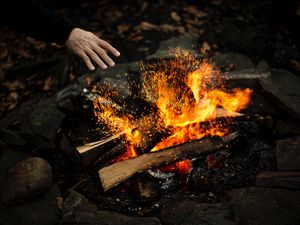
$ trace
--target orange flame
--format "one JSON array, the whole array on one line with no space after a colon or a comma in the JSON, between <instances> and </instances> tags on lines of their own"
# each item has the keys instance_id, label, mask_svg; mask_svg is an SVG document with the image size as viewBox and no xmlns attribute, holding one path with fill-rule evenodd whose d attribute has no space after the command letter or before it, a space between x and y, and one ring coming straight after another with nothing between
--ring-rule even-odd
<instances>
[{"instance_id":1,"label":"orange flame","mask_svg":"<svg viewBox=\"0 0 300 225\"><path fill-rule=\"evenodd\" d=\"M249 104L252 91L248 88L243 90L237 89L227 90L222 83L224 83L219 71L206 61L197 60L188 52L178 49L173 52L175 58L170 60L145 66L142 66L142 77L143 81L142 85L143 95L146 100L153 103L157 106L158 119L159 127L166 128L170 131L171 135L167 138L155 146L151 151L155 151L178 144L201 138L208 135L213 135L224 136L228 131L228 126L212 122L218 117L226 117L235 116ZM125 115L119 116L115 107L111 106L104 106L97 98L94 103L99 122L105 122L113 132L129 130L126 134L126 138L130 145L128 148L127 157L137 157L135 147L139 145L143 138L138 130L132 130L136 125L136 121L132 115ZM186 172L189 170L189 161L184 161L176 164L177 169ZM144 117L139 121L146 124L154 121L148 121L148 117ZM209 123L209 126L202 126L203 122Z\"/></svg>"}]
</instances>

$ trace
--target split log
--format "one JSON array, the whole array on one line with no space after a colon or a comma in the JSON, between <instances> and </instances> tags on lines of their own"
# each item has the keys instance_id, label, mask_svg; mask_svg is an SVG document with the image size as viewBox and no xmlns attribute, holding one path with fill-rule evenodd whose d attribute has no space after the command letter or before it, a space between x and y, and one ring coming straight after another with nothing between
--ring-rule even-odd
<instances>
[{"instance_id":1,"label":"split log","mask_svg":"<svg viewBox=\"0 0 300 225\"><path fill-rule=\"evenodd\" d=\"M129 179L136 173L145 171L149 169L154 169L162 167L180 161L214 153L219 150L225 147L227 143L233 140L238 136L237 131L223 138L217 137L206 137L196 141L175 146L159 151L142 155L138 157L131 159L122 161L103 168L99 171L99 175L102 185L104 191L106 191Z\"/></svg>"}]
</instances>

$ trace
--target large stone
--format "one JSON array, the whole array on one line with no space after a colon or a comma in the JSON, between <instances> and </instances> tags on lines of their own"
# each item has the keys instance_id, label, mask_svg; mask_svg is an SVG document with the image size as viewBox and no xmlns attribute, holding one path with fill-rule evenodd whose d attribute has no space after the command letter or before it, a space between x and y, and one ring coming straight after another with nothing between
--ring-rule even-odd
<instances>
[{"instance_id":1,"label":"large stone","mask_svg":"<svg viewBox=\"0 0 300 225\"><path fill-rule=\"evenodd\" d=\"M231 52L229 53L225 53L216 55L212 57L212 61L216 66L220 68L222 67L227 68L229 67L236 71L251 70L255 69L255 66L251 60L245 55L238 53Z\"/></svg>"},{"instance_id":2,"label":"large stone","mask_svg":"<svg viewBox=\"0 0 300 225\"><path fill-rule=\"evenodd\" d=\"M272 72L272 76L264 79L260 79L260 84L267 95L272 97L272 98L278 105L280 107L296 119L300 119L300 94L299 90L300 82L300 78L293 74L285 70L277 70Z\"/></svg>"},{"instance_id":3,"label":"large stone","mask_svg":"<svg viewBox=\"0 0 300 225\"><path fill-rule=\"evenodd\" d=\"M26 140L32 144L37 147L55 147L55 141L57 132L62 125L63 120L65 116L63 112L58 109L54 98L49 98L44 101L32 106L31 110L26 111L22 117L21 122L21 132L26 138Z\"/></svg>"},{"instance_id":4,"label":"large stone","mask_svg":"<svg viewBox=\"0 0 300 225\"><path fill-rule=\"evenodd\" d=\"M262 172L257 175L255 186L260 187L280 188L295 189L300 189L300 172L280 171L271 171L267 172Z\"/></svg>"},{"instance_id":5,"label":"large stone","mask_svg":"<svg viewBox=\"0 0 300 225\"><path fill-rule=\"evenodd\" d=\"M279 170L300 170L300 136L296 136L298 137L288 138L290 139L279 140L276 147L277 153L277 165Z\"/></svg>"},{"instance_id":6,"label":"large stone","mask_svg":"<svg viewBox=\"0 0 300 225\"><path fill-rule=\"evenodd\" d=\"M113 212L98 210L96 206L92 204L82 195L74 191L73 190L65 200L63 206L63 212L62 217L61 224L74 224L97 225L133 225L131 224L140 225L160 225L159 219L152 217L132 217Z\"/></svg>"},{"instance_id":7,"label":"large stone","mask_svg":"<svg viewBox=\"0 0 300 225\"><path fill-rule=\"evenodd\" d=\"M174 56L170 54L170 50L178 47L180 48L188 51L194 55L196 55L196 50L195 52L197 41L198 43L198 37L196 36L190 36L186 37L175 37L161 42L159 47L155 53L146 57L147 60L158 59L164 59L173 58Z\"/></svg>"},{"instance_id":8,"label":"large stone","mask_svg":"<svg viewBox=\"0 0 300 225\"><path fill-rule=\"evenodd\" d=\"M23 203L8 207L6 206L0 205L0 224L7 225L11 224L16 225L16 224L29 225L49 225L58 224L60 216L60 210L57 203L57 198L60 197L60 193L58 185L53 185L49 190L49 191L42 195L37 198L32 199L29 201Z\"/></svg>"},{"instance_id":9,"label":"large stone","mask_svg":"<svg viewBox=\"0 0 300 225\"><path fill-rule=\"evenodd\" d=\"M42 193L48 190L52 184L52 173L51 168L47 161L43 159L34 157L28 157L18 162L9 168L7 171L5 184L2 198L4 203L13 203L23 201L37 195Z\"/></svg>"},{"instance_id":10,"label":"large stone","mask_svg":"<svg viewBox=\"0 0 300 225\"><path fill-rule=\"evenodd\" d=\"M292 191L283 189L265 188L252 187L248 189L235 189L229 192L229 195L233 204L234 213L238 218L239 224L248 225L295 225L299 224L300 218L300 203L299 205L300 197L300 191Z\"/></svg>"},{"instance_id":11,"label":"large stone","mask_svg":"<svg viewBox=\"0 0 300 225\"><path fill-rule=\"evenodd\" d=\"M163 223L167 225L200 225L232 225L236 224L232 215L230 205L226 204L216 203L217 204L200 203L190 200L186 200L182 201L174 199L164 206L160 213L160 218Z\"/></svg>"},{"instance_id":12,"label":"large stone","mask_svg":"<svg viewBox=\"0 0 300 225\"><path fill-rule=\"evenodd\" d=\"M25 145L26 141L21 137L20 136L17 132L7 129L3 128L0 132L2 135L2 140L6 143L10 145L22 147Z\"/></svg>"}]
</instances>

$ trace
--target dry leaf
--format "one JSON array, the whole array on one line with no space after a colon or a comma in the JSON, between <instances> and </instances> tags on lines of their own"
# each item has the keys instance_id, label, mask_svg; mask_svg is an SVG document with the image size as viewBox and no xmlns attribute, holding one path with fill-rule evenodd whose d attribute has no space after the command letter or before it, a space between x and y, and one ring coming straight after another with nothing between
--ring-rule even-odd
<instances>
[{"instance_id":1,"label":"dry leaf","mask_svg":"<svg viewBox=\"0 0 300 225\"><path fill-rule=\"evenodd\" d=\"M24 89L25 87L25 85L21 82L18 80L14 80L12 81L6 81L2 83L2 85L9 89L11 91L15 91L20 89Z\"/></svg>"},{"instance_id":2,"label":"dry leaf","mask_svg":"<svg viewBox=\"0 0 300 225\"><path fill-rule=\"evenodd\" d=\"M291 62L292 66L295 70L300 71L300 61L295 60L291 60Z\"/></svg>"},{"instance_id":3,"label":"dry leaf","mask_svg":"<svg viewBox=\"0 0 300 225\"><path fill-rule=\"evenodd\" d=\"M177 22L180 22L181 19L177 12L173 11L174 12L170 12L172 13L170 14L172 19Z\"/></svg>"},{"instance_id":4,"label":"dry leaf","mask_svg":"<svg viewBox=\"0 0 300 225\"><path fill-rule=\"evenodd\" d=\"M203 42L202 46L200 51L201 51L202 54L204 54L208 53L211 49L210 45L206 42Z\"/></svg>"},{"instance_id":5,"label":"dry leaf","mask_svg":"<svg viewBox=\"0 0 300 225\"><path fill-rule=\"evenodd\" d=\"M118 25L117 28L118 33L120 36L124 36L122 35L129 30L130 26L131 25L125 24L120 24L122 25Z\"/></svg>"},{"instance_id":6,"label":"dry leaf","mask_svg":"<svg viewBox=\"0 0 300 225\"><path fill-rule=\"evenodd\" d=\"M173 32L177 30L177 27L174 26L169 24L161 24L159 27L161 31L166 32L166 33Z\"/></svg>"},{"instance_id":7,"label":"dry leaf","mask_svg":"<svg viewBox=\"0 0 300 225\"><path fill-rule=\"evenodd\" d=\"M57 196L56 198L56 202L59 209L62 210L63 206L63 202L64 202L62 197L61 196Z\"/></svg>"},{"instance_id":8,"label":"dry leaf","mask_svg":"<svg viewBox=\"0 0 300 225\"><path fill-rule=\"evenodd\" d=\"M54 78L51 76L50 76L45 80L44 85L42 89L45 91L48 91L52 90L54 82Z\"/></svg>"},{"instance_id":9,"label":"dry leaf","mask_svg":"<svg viewBox=\"0 0 300 225\"><path fill-rule=\"evenodd\" d=\"M137 26L134 28L134 30L139 31L144 31L153 30L157 30L158 28L158 26L154 24L144 21L145 22L142 22Z\"/></svg>"},{"instance_id":10,"label":"dry leaf","mask_svg":"<svg viewBox=\"0 0 300 225\"><path fill-rule=\"evenodd\" d=\"M196 17L201 18L207 16L207 14L202 11L198 10L195 6L186 6L188 7L184 7L183 10L189 13L194 15Z\"/></svg>"}]
</instances>

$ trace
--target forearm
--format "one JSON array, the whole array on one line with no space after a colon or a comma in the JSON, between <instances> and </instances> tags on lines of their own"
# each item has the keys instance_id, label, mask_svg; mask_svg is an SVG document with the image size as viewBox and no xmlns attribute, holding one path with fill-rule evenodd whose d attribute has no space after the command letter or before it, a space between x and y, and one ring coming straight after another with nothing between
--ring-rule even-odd
<instances>
[{"instance_id":1,"label":"forearm","mask_svg":"<svg viewBox=\"0 0 300 225\"><path fill-rule=\"evenodd\" d=\"M1 3L1 19L2 24L12 28L36 39L41 40L47 42L53 42L61 45L65 44L66 41L70 33L74 26L68 23L62 19L55 16L50 12L33 0L9 0L4 3Z\"/></svg>"}]
</instances>

